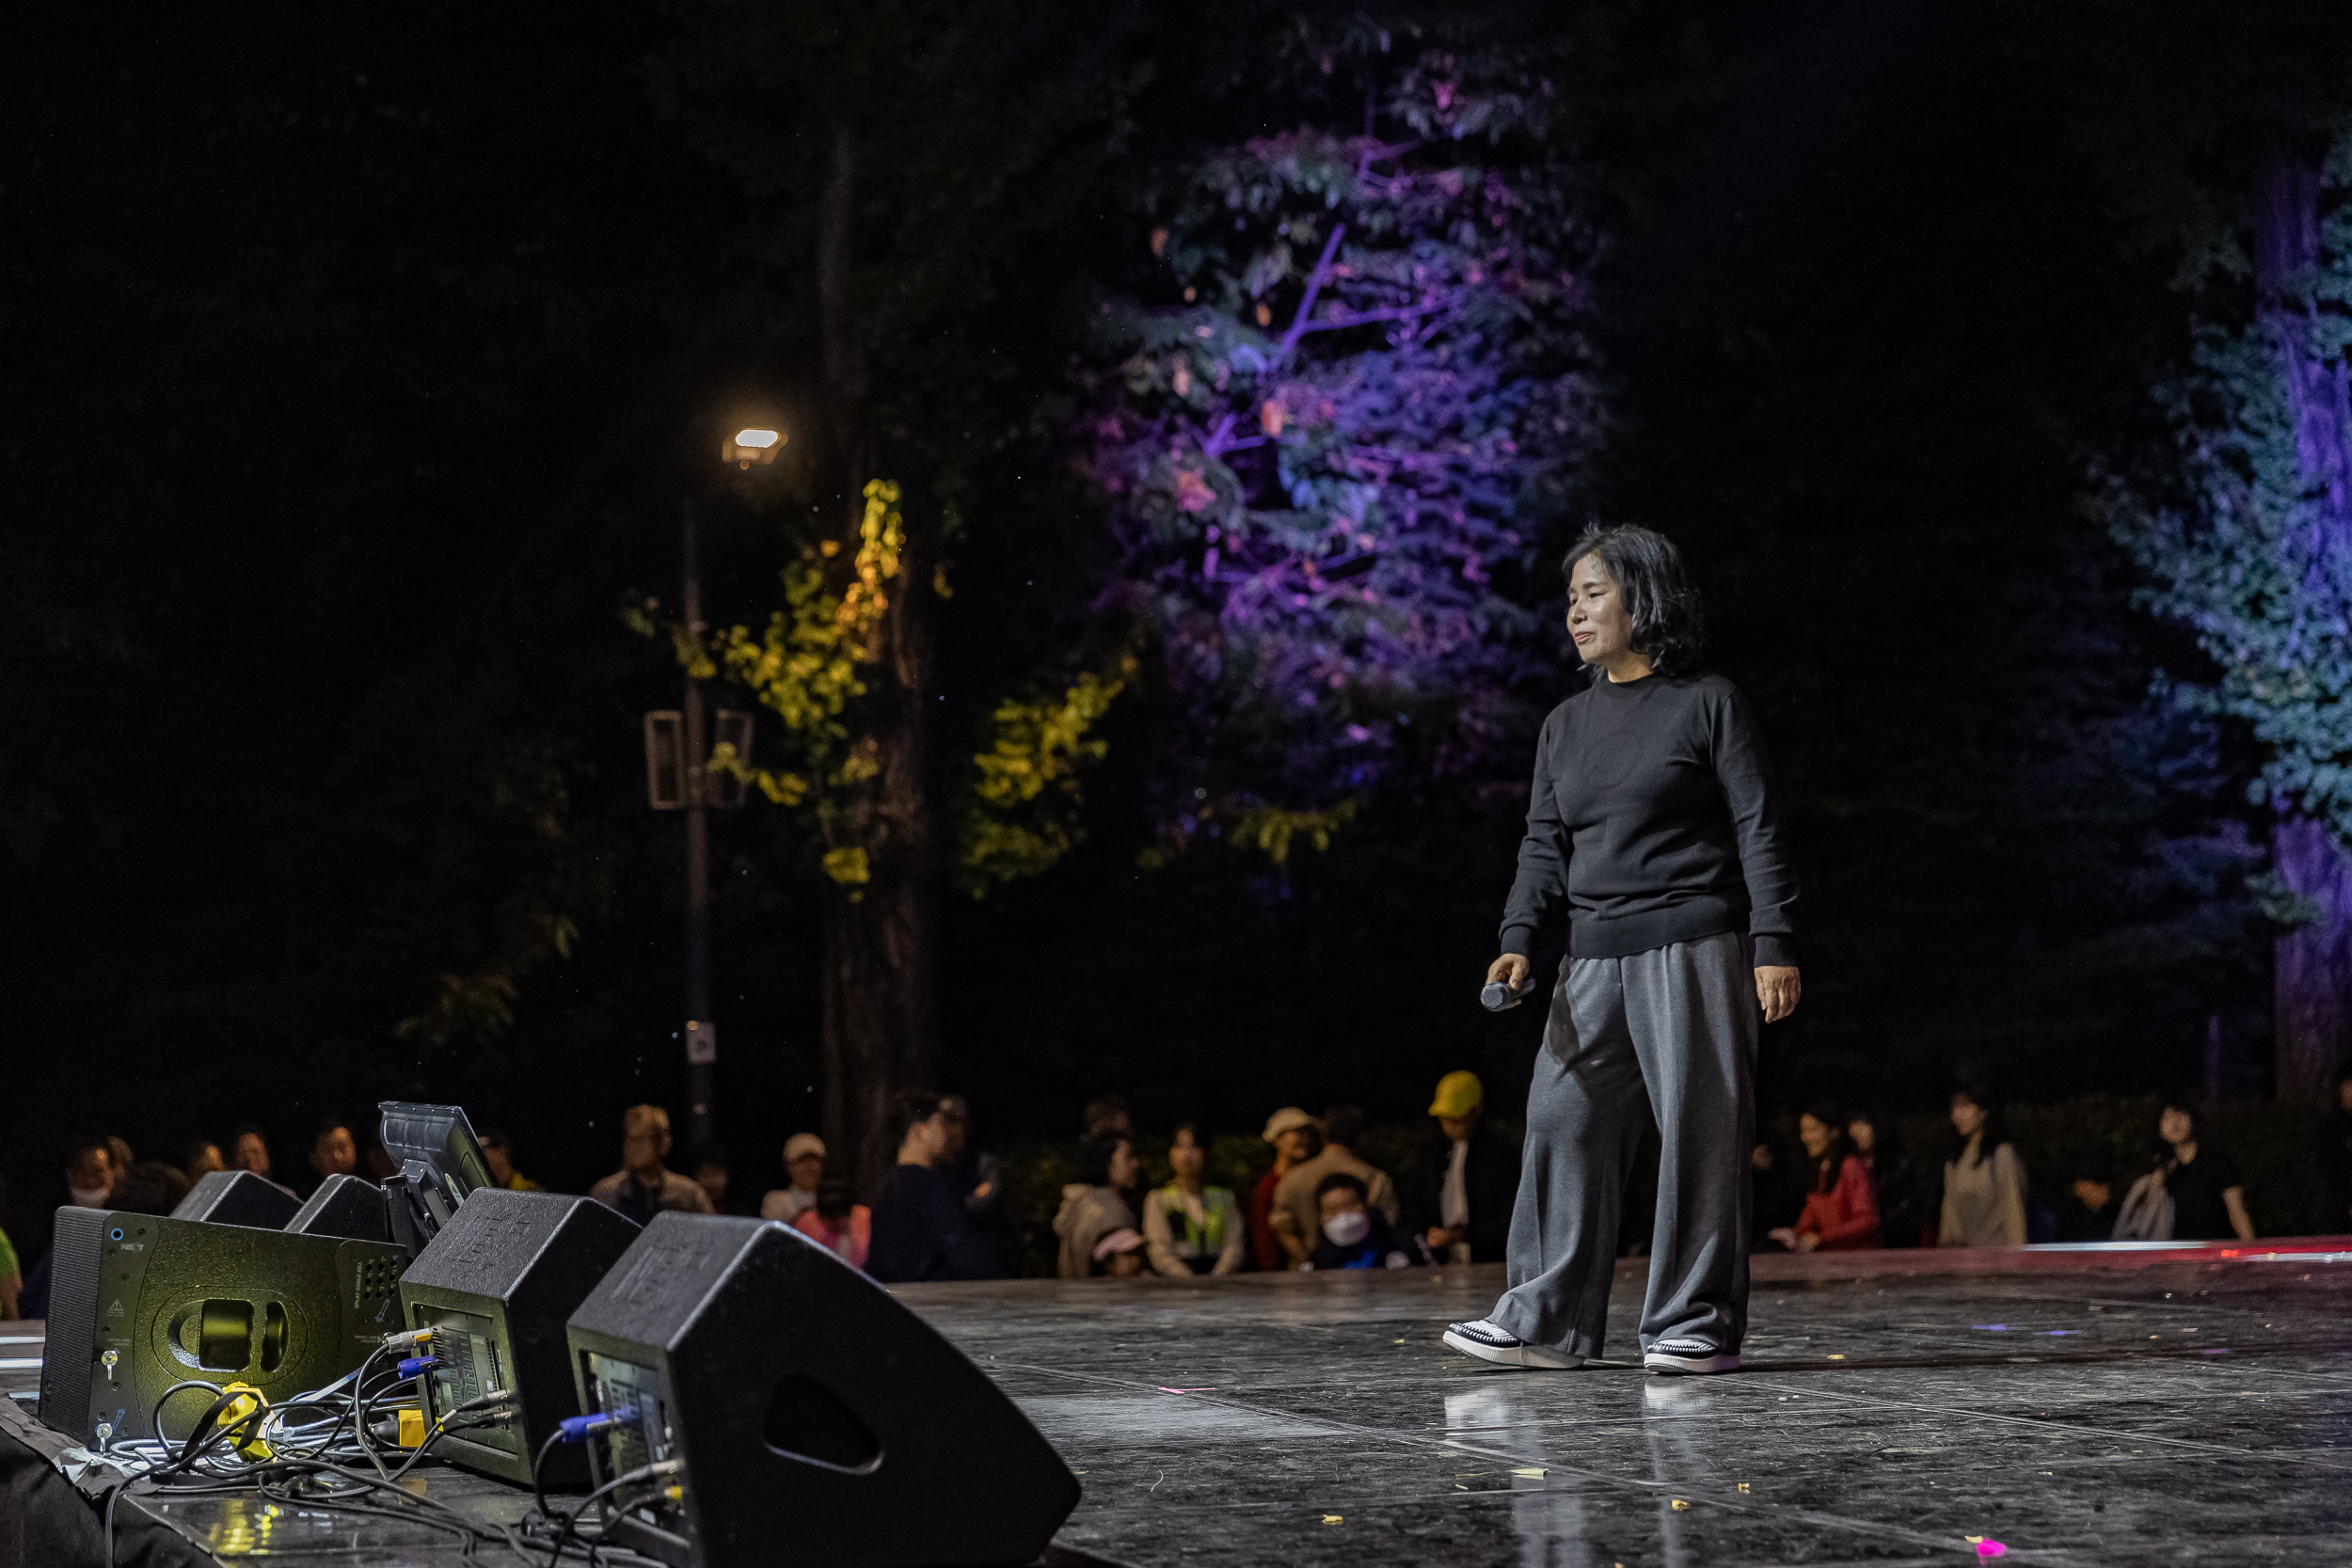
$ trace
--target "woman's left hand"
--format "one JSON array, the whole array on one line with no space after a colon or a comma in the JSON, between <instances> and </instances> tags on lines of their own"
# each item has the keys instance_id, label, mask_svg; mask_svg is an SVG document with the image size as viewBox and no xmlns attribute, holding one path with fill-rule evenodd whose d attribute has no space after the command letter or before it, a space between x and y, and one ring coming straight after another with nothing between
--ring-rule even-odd
<instances>
[{"instance_id":1,"label":"woman's left hand","mask_svg":"<svg viewBox=\"0 0 2352 1568\"><path fill-rule=\"evenodd\" d=\"M1766 1022L1778 1022L1791 1015L1800 1001L1802 988L1799 969L1792 966L1757 966L1755 971L1757 994Z\"/></svg>"}]
</instances>

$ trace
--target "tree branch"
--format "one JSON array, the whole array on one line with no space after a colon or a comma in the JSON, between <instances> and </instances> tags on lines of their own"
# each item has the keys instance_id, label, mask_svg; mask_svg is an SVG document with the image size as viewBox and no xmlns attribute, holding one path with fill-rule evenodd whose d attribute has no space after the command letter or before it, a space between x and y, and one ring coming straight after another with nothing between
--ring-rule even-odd
<instances>
[{"instance_id":1,"label":"tree branch","mask_svg":"<svg viewBox=\"0 0 2352 1568\"><path fill-rule=\"evenodd\" d=\"M1306 329L1310 314L1323 286L1329 275L1329 270L1347 228L1343 222L1335 226L1308 280L1306 289L1293 321L1282 341L1279 357L1288 359Z\"/></svg>"}]
</instances>

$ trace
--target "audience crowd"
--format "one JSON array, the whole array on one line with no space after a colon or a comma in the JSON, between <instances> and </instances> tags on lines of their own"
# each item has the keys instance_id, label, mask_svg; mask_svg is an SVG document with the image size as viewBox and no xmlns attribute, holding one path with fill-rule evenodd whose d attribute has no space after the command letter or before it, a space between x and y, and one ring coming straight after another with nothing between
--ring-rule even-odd
<instances>
[{"instance_id":1,"label":"audience crowd","mask_svg":"<svg viewBox=\"0 0 2352 1568\"><path fill-rule=\"evenodd\" d=\"M1091 1102L1052 1226L1056 1272L1067 1279L1405 1268L1502 1259L1518 1184L1518 1149L1487 1122L1483 1085L1473 1072L1450 1071L1436 1085L1425 1143L1392 1174L1362 1157L1363 1114L1354 1105L1276 1109L1260 1132L1268 1164L1247 1194L1208 1181L1212 1142L1198 1123L1178 1124L1166 1148L1166 1183L1147 1187L1130 1106L1115 1095ZM1764 1138L1750 1152L1754 1237L1759 1251L2254 1239L2242 1172L2229 1148L2206 1133L2190 1096L2163 1094L2144 1161L2124 1166L2094 1149L2050 1172L2028 1170L1991 1085L1973 1081L1949 1097L1953 1147L1932 1189L1904 1152L1899 1121L1881 1109L1811 1103L1794 1123L1801 1156ZM961 1097L909 1089L891 1107L896 1163L864 1203L815 1132L794 1132L780 1150L787 1183L753 1201L734 1194L723 1151L698 1149L675 1171L668 1111L646 1103L623 1114L620 1168L594 1183L590 1196L643 1224L660 1212L752 1214L788 1226L882 1283L1002 1278L1018 1272L1018 1239L1007 1215L1002 1164L972 1144L969 1108ZM68 1205L167 1214L208 1172L240 1169L298 1196L278 1171L263 1130L248 1124L184 1146L180 1164L139 1159L119 1136L74 1139L60 1174ZM2312 1155L2329 1233L2352 1233L2352 1064L2337 1073ZM342 1174L389 1175L389 1160L342 1117L319 1122L303 1155L309 1190ZM0 1318L42 1317L48 1308L47 1255L24 1269L19 1250L0 1232ZM478 1135L493 1181L514 1191L544 1190L519 1170L507 1134L492 1127ZM1646 1234L1629 1218L1621 1244L1639 1251Z\"/></svg>"}]
</instances>

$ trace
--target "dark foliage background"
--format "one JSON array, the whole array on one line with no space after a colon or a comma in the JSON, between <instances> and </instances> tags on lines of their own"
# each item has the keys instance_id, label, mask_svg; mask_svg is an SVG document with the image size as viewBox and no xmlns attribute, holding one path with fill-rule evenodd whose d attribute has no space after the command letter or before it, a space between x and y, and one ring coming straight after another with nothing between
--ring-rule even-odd
<instances>
[{"instance_id":1,"label":"dark foliage background","mask_svg":"<svg viewBox=\"0 0 2352 1568\"><path fill-rule=\"evenodd\" d=\"M676 19L619 0L375 12L260 4L197 21L112 5L14 23L0 56L0 937L8 1228L40 1227L72 1133L119 1131L149 1155L248 1117L272 1127L287 1172L318 1115L401 1091L454 1099L514 1132L524 1169L575 1190L613 1164L622 1106L678 1097L678 834L643 806L636 715L675 702L675 673L616 617L631 591L671 592L679 498L698 483L709 411L791 380L759 318L806 277L764 211L658 110L646 70ZM1592 481L1597 507L1681 539L1710 593L1724 669L1753 693L1781 759L1806 881L1805 1007L1766 1035L1768 1103L1830 1091L1931 1109L1965 1056L2026 1098L2139 1090L2173 1075L2259 1093L2266 1055L2263 937L2239 886L2235 739L2153 720L2140 702L2151 668L2194 662L2132 614L2117 560L2077 512L2085 445L2130 439L2186 332L2162 256L2124 248L2068 133L2066 83L2000 14L1812 0L1775 8L1590 6L1558 22L1577 66L1566 129L1593 167L1612 249L1596 296L1617 428ZM1520 787L1386 812L1286 868L1204 853L1146 875L1149 712L1116 712L1083 847L1051 876L947 907L939 990L947 1085L973 1097L984 1138L1059 1137L1091 1094L1124 1091L1152 1127L1186 1114L1247 1132L1275 1105L1356 1100L1391 1122L1417 1116L1438 1073L1470 1065L1512 1114L1535 1022L1473 1006L1517 834ZM1312 76L1258 71L1288 23L1239 12L1137 19L1121 44L1135 81L1116 151L1065 230L1025 237L989 316L1028 356L972 397L1012 412L1053 388L1064 304L1142 254L1119 190L1187 149L1347 112ZM742 1186L772 1184L781 1138L814 1120L815 906L756 808L718 822L723 1128ZM1021 512L1025 528L974 536L942 626L944 699L961 735L1092 590L1094 521L1038 432L974 459L975 508ZM780 558L768 533L718 515L713 620L764 617Z\"/></svg>"}]
</instances>

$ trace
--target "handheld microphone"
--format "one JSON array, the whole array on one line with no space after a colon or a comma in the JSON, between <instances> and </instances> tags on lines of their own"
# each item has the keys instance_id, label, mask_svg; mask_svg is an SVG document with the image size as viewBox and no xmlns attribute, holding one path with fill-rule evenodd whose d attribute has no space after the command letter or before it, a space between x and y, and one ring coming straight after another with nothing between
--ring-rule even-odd
<instances>
[{"instance_id":1,"label":"handheld microphone","mask_svg":"<svg viewBox=\"0 0 2352 1568\"><path fill-rule=\"evenodd\" d=\"M1483 1006L1489 1012L1501 1012L1519 1006L1535 989L1532 984L1522 989L1514 989L1508 983L1500 980L1487 982L1483 988L1479 997Z\"/></svg>"}]
</instances>

